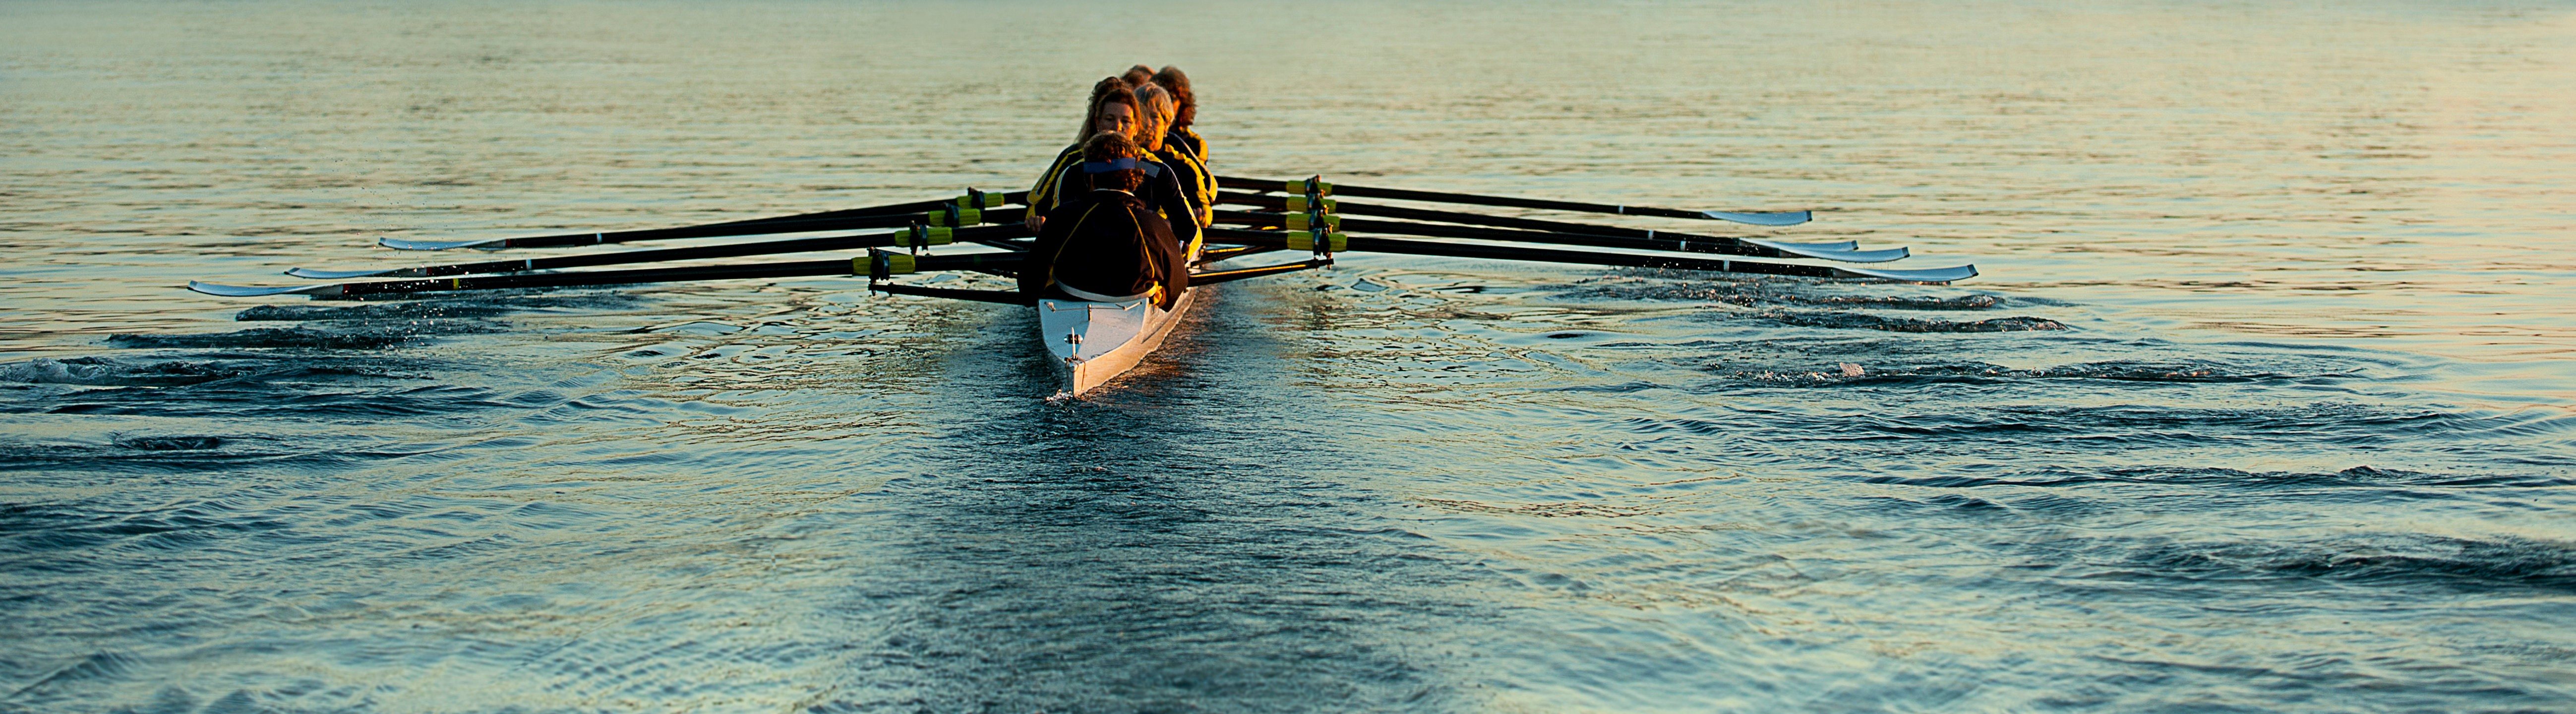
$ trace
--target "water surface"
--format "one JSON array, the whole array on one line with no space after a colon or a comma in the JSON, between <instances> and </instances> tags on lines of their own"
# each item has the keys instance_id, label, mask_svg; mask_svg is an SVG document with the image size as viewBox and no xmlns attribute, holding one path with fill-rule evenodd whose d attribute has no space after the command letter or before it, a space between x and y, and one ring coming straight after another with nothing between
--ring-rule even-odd
<instances>
[{"instance_id":1,"label":"water surface","mask_svg":"<svg viewBox=\"0 0 2576 714\"><path fill-rule=\"evenodd\" d=\"M1626 3L951 4L23 3L0 9L0 303L0 709L39 711L2214 711L2561 711L2576 707L2576 319L2571 319L2576 8L2565 3ZM369 247L373 237L462 238L658 226L841 208L1022 186L1070 136L1087 82L1138 60L1190 68L1221 172L1695 208L1819 210L1814 224L1728 233L1914 247L1913 266L1976 263L1985 276L1956 286L1904 286L1363 255L1331 269L1217 287L1162 356L1095 399L1055 404L1028 316L1010 308L871 295L850 278L730 282L354 302L214 299L176 289L188 279L284 283L283 267L401 266L430 260Z\"/></svg>"}]
</instances>

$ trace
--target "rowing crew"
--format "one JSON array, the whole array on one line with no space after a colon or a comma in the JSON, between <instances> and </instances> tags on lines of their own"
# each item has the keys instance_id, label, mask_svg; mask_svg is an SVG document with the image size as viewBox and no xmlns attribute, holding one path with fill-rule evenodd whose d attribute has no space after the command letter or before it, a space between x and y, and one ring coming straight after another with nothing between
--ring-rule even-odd
<instances>
[{"instance_id":1,"label":"rowing crew","mask_svg":"<svg viewBox=\"0 0 2576 714\"><path fill-rule=\"evenodd\" d=\"M1206 143L1193 129L1196 105L1187 76L1174 66L1156 71L1139 64L1120 76L1104 77L1093 86L1077 141L1060 153L1029 192L1027 222L1038 238L1019 274L1023 295L1113 303L1148 298L1167 310L1186 286L1188 261L1201 242L1201 230L1209 223L1216 182L1205 161Z\"/></svg>"}]
</instances>

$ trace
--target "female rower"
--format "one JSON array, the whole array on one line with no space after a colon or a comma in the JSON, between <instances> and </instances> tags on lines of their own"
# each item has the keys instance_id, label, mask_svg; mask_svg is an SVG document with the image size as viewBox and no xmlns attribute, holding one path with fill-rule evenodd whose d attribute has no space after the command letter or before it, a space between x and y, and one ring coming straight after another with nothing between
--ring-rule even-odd
<instances>
[{"instance_id":1,"label":"female rower","mask_svg":"<svg viewBox=\"0 0 2576 714\"><path fill-rule=\"evenodd\" d=\"M1169 220L1184 246L1194 245L1201 235L1198 206L1193 205L1182 172L1148 155L1138 160L1145 184L1135 194ZM1077 144L1059 155L1051 174L1042 178L1030 193L1028 226L1034 231L1043 231L1046 216L1089 186L1081 158L1082 145ZM1108 77L1095 84L1092 113L1085 128L1096 128L1096 133L1112 133L1127 137L1132 143L1143 123L1137 109L1141 105L1134 90L1117 77Z\"/></svg>"},{"instance_id":2,"label":"female rower","mask_svg":"<svg viewBox=\"0 0 2576 714\"><path fill-rule=\"evenodd\" d=\"M1194 129L1196 106L1195 96L1188 76L1175 66L1165 66L1151 78L1153 82L1171 92L1176 101L1176 112L1174 121L1168 131L1170 140L1175 140L1190 150L1204 167L1209 157L1204 139ZM1212 173L1208 179L1213 182Z\"/></svg>"},{"instance_id":3,"label":"female rower","mask_svg":"<svg viewBox=\"0 0 2576 714\"><path fill-rule=\"evenodd\" d=\"M1212 177L1197 156L1181 143L1168 140L1167 130L1173 123L1176 112L1176 102L1172 92L1154 83L1149 82L1134 88L1142 120L1135 135L1135 142L1155 159L1176 173L1176 181L1190 207L1190 219L1202 226L1208 225L1212 218L1211 205L1216 188ZM1180 216L1166 216L1177 222Z\"/></svg>"},{"instance_id":4,"label":"female rower","mask_svg":"<svg viewBox=\"0 0 2576 714\"><path fill-rule=\"evenodd\" d=\"M1055 181L1070 167L1080 164L1083 144L1094 135L1105 132L1132 136L1139 123L1138 103L1129 84L1118 76L1101 78L1093 87L1082 126L1075 142L1059 153L1029 192L1026 225L1033 231L1042 228L1043 216L1062 199Z\"/></svg>"}]
</instances>

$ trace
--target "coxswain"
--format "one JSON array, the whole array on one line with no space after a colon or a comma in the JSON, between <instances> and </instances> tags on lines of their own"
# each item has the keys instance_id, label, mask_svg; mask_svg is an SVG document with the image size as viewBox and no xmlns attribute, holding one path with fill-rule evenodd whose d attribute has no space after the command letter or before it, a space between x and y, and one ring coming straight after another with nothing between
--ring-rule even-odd
<instances>
[{"instance_id":1,"label":"coxswain","mask_svg":"<svg viewBox=\"0 0 2576 714\"><path fill-rule=\"evenodd\" d=\"M1041 229L1018 274L1022 294L1033 298L1074 299L1102 302L1153 299L1159 308L1169 309L1188 285L1188 244L1160 212L1143 197L1155 174L1147 153L1126 135L1104 131L1082 145L1076 176L1065 187L1065 199Z\"/></svg>"},{"instance_id":2,"label":"coxswain","mask_svg":"<svg viewBox=\"0 0 2576 714\"><path fill-rule=\"evenodd\" d=\"M1130 85L1120 77L1112 76L1098 80L1092 89L1082 125L1074 143L1062 150L1038 179L1029 192L1026 225L1034 231L1042 227L1044 217L1060 200L1056 182L1071 166L1081 162L1082 150L1087 139L1104 132L1132 136L1139 122L1138 105Z\"/></svg>"},{"instance_id":3,"label":"coxswain","mask_svg":"<svg viewBox=\"0 0 2576 714\"><path fill-rule=\"evenodd\" d=\"M1213 178L1198 157L1181 143L1170 141L1167 131L1175 119L1176 103L1173 93L1155 83L1147 82L1134 88L1142 120L1135 135L1137 144L1156 160L1176 173L1175 180L1191 210L1191 219L1203 227L1212 221L1211 204L1216 188Z\"/></svg>"},{"instance_id":4,"label":"coxswain","mask_svg":"<svg viewBox=\"0 0 2576 714\"><path fill-rule=\"evenodd\" d=\"M1176 141L1190 150L1204 167L1209 158L1205 141L1194 129L1197 104L1190 80L1184 72L1175 66L1165 66L1150 79L1155 83L1171 93L1176 101L1175 119L1168 131L1167 141ZM1213 182L1212 173L1208 179Z\"/></svg>"}]
</instances>

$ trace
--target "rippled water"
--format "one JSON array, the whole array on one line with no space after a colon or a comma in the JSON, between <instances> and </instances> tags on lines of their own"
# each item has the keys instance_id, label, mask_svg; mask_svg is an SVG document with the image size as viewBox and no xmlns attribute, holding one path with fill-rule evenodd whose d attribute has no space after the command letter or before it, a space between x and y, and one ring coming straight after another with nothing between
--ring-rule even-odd
<instances>
[{"instance_id":1,"label":"rippled water","mask_svg":"<svg viewBox=\"0 0 2576 714\"><path fill-rule=\"evenodd\" d=\"M2565 3L1801 3L731 4L0 4L0 335L0 710L1487 711L2576 710L2576 318L2571 318L2576 9ZM451 238L669 225L855 206L1022 185L1069 136L1086 82L1138 60L1191 68L1223 172L1703 208L1818 208L1817 222L1766 234L1915 247L1914 266L1976 262L1985 276L1953 287L1865 285L1386 256L1217 288L1160 358L1093 400L1054 405L1029 316L1005 307L873 296L848 278L677 285L355 303L213 299L177 289L186 279L284 283L277 269L422 263L367 246L374 235Z\"/></svg>"}]
</instances>

